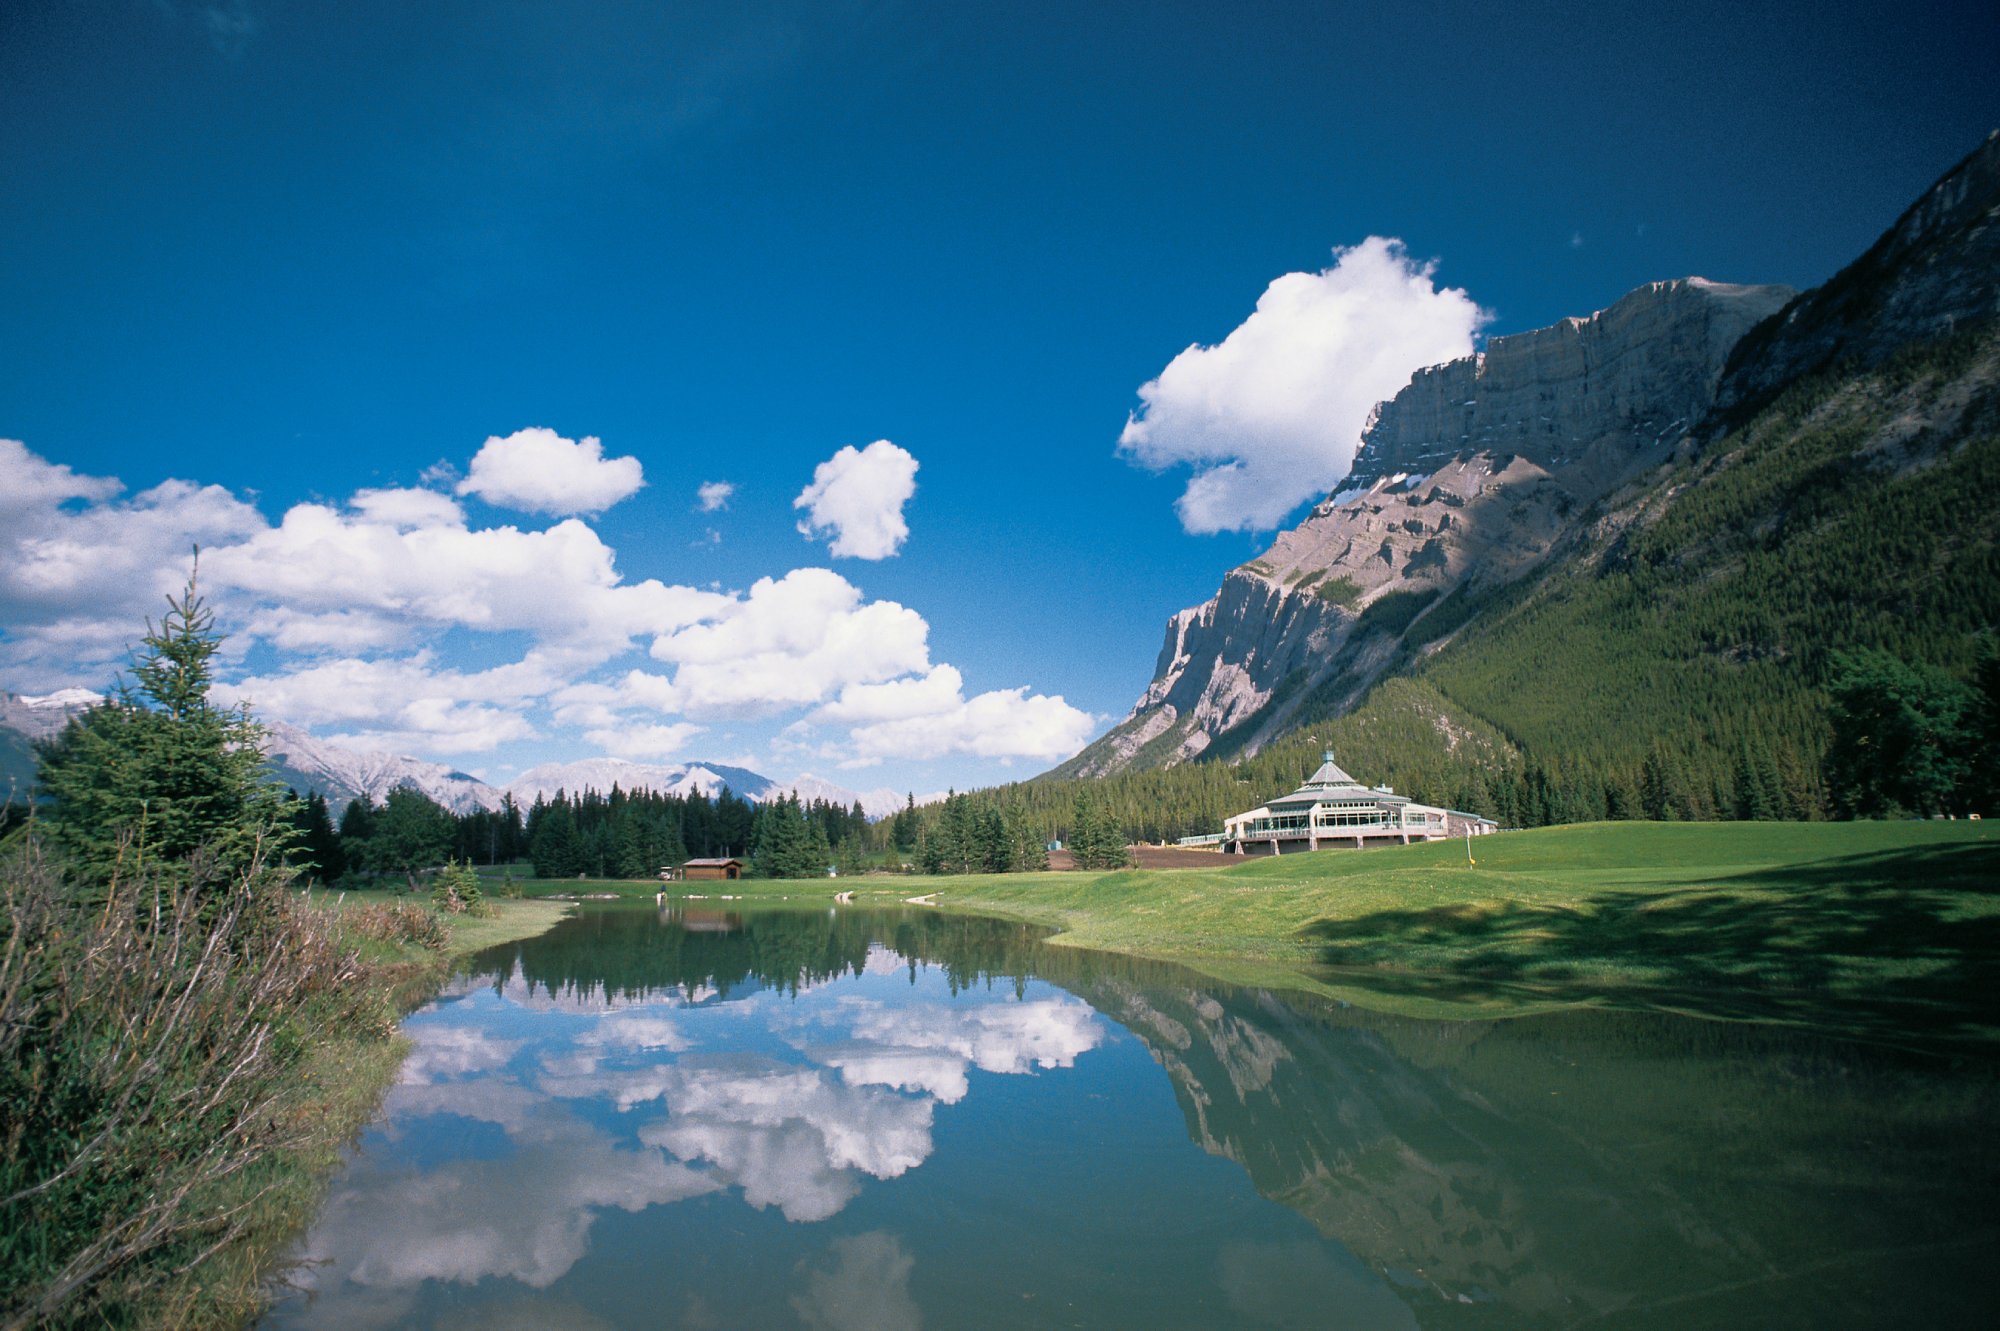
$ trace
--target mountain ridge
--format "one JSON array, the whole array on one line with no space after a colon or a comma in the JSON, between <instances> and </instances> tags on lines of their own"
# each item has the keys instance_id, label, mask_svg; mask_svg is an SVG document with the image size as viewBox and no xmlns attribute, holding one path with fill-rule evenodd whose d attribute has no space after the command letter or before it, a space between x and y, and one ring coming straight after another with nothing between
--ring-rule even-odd
<instances>
[{"instance_id":1,"label":"mountain ridge","mask_svg":"<svg viewBox=\"0 0 2000 1331\"><path fill-rule=\"evenodd\" d=\"M1735 308L1699 331L1687 315L1655 321L1671 356L1631 358L1664 415L1652 419L1584 363L1568 379L1523 376L1554 400L1481 438L1500 338L1480 357L1424 371L1376 414L1350 479L1258 558L1226 574L1216 598L1171 617L1152 682L1123 722L1048 777L1104 776L1302 746L1307 727L1347 744L1416 696L1439 718L1434 756L1376 754L1383 776L1414 764L1440 777L1446 729L1472 721L1498 728L1510 750L1491 757L1516 792L1535 785L1535 816L1632 816L1648 753L1681 783L1679 817L1743 808L1744 772L1783 785L1790 817L1824 810L1818 763L1828 733L1826 684L1836 652L1868 646L1964 677L1999 621L1994 458L2000 411L2000 136L1990 136L1902 214L1869 251L1808 293L1683 280L1640 288L1598 315L1523 335L1558 347L1629 302L1698 301ZM1437 797L1471 800L1482 777L1462 769ZM1594 440L1560 426L1574 419L1612 425ZM1385 695L1388 679L1419 686Z\"/></svg>"},{"instance_id":2,"label":"mountain ridge","mask_svg":"<svg viewBox=\"0 0 2000 1331\"><path fill-rule=\"evenodd\" d=\"M1592 316L1492 339L1485 351L1416 372L1410 384L1377 409L1346 481L1260 556L1229 572L1215 598L1170 617L1152 683L1121 724L1056 771L1056 775L1103 776L1135 765L1192 760L1228 730L1253 725L1242 744L1252 750L1284 731L1299 702L1338 677L1355 696L1394 663L1398 635L1371 631L1408 612L1413 618L1460 589L1472 593L1510 581L1550 553L1562 535L1607 495L1671 458L1713 400L1729 352L1744 334L1795 297L1790 287L1725 284L1690 278L1643 285Z\"/></svg>"},{"instance_id":3,"label":"mountain ridge","mask_svg":"<svg viewBox=\"0 0 2000 1331\"><path fill-rule=\"evenodd\" d=\"M882 818L902 809L908 796L885 788L860 793L808 773L783 782L741 767L693 760L675 765L646 765L609 757L538 765L497 786L444 764L384 751L354 749L322 738L280 719L260 720L266 735L265 752L274 780L304 793L316 792L328 800L336 817L354 799L363 795L378 803L399 786L409 785L456 814L500 809L508 796L524 807L561 789L573 794L619 788L685 796L696 792L711 800L724 788L755 804L796 792L805 801L823 800L847 807L859 801L869 818ZM103 695L84 689L70 689L36 697L0 691L0 791L32 789L35 765L33 742L55 737L72 716L105 700Z\"/></svg>"}]
</instances>

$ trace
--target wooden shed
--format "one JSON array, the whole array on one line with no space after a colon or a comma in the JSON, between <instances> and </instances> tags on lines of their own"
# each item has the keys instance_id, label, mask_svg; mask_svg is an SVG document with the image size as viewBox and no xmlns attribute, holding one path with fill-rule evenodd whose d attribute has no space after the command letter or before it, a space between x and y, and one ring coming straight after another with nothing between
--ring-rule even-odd
<instances>
[{"instance_id":1,"label":"wooden shed","mask_svg":"<svg viewBox=\"0 0 2000 1331\"><path fill-rule=\"evenodd\" d=\"M684 861L682 878L689 881L736 880L742 878L743 862L735 858L695 858Z\"/></svg>"}]
</instances>

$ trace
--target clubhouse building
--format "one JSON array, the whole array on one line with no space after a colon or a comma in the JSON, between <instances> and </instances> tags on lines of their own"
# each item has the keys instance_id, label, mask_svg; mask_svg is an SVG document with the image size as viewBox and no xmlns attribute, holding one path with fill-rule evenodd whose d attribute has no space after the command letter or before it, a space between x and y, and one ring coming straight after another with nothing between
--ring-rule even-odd
<instances>
[{"instance_id":1,"label":"clubhouse building","mask_svg":"<svg viewBox=\"0 0 2000 1331\"><path fill-rule=\"evenodd\" d=\"M1386 786L1366 787L1339 767L1329 750L1320 766L1295 792L1225 820L1219 848L1228 854L1273 855L1337 848L1354 848L1483 835L1498 829L1492 820L1473 814L1418 803Z\"/></svg>"}]
</instances>

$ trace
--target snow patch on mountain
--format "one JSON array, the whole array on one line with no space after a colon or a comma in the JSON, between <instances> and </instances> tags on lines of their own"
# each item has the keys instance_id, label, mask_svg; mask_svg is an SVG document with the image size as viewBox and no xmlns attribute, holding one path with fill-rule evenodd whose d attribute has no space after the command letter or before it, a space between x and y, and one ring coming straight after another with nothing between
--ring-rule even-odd
<instances>
[{"instance_id":1,"label":"snow patch on mountain","mask_svg":"<svg viewBox=\"0 0 2000 1331\"><path fill-rule=\"evenodd\" d=\"M0 725L18 731L30 740L50 738L60 733L71 717L104 701L104 695L80 688L70 688L46 695L34 696L0 692Z\"/></svg>"},{"instance_id":2,"label":"snow patch on mountain","mask_svg":"<svg viewBox=\"0 0 2000 1331\"><path fill-rule=\"evenodd\" d=\"M725 788L753 804L795 792L804 802L823 800L846 808L859 801L871 820L891 815L905 807L906 794L885 788L861 793L810 774L782 782L743 767L698 761L674 765L648 765L610 757L536 765L499 788L448 765L383 751L354 749L316 736L285 721L263 720L266 756L274 779L301 792L318 791L338 813L362 794L379 805L397 787L410 785L454 813L499 809L508 795L524 807L561 790L573 795L589 790L608 795L611 788L714 799ZM34 696L0 692L0 731L12 731L21 738L9 750L8 776L22 788L32 781L33 758L27 742L56 736L73 716L105 700L104 695L83 689L66 689L53 694ZM923 796L917 803L928 803L943 796Z\"/></svg>"},{"instance_id":3,"label":"snow patch on mountain","mask_svg":"<svg viewBox=\"0 0 2000 1331\"><path fill-rule=\"evenodd\" d=\"M338 809L362 795L379 804L396 788L410 785L455 814L498 809L503 803L502 792L473 776L446 765L382 751L356 750L319 738L283 721L265 721L266 754L276 779L302 792L316 790Z\"/></svg>"}]
</instances>

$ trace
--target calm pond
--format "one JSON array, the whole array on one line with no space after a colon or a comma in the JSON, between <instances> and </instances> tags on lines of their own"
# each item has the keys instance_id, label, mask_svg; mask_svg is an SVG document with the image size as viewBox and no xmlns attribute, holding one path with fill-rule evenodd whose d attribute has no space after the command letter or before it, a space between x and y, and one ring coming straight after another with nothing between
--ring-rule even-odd
<instances>
[{"instance_id":1,"label":"calm pond","mask_svg":"<svg viewBox=\"0 0 2000 1331\"><path fill-rule=\"evenodd\" d=\"M1739 1024L1601 1011L1498 1022L1430 1022L1214 983L1175 968L1044 946L1032 928L920 911L708 909L591 906L544 937L496 949L405 1025L416 1048L304 1242L298 1290L262 1323L270 1328L931 1327L1699 1327L1994 1326L2000 1257L1993 1068L1977 1061L1901 1053Z\"/></svg>"}]
</instances>

